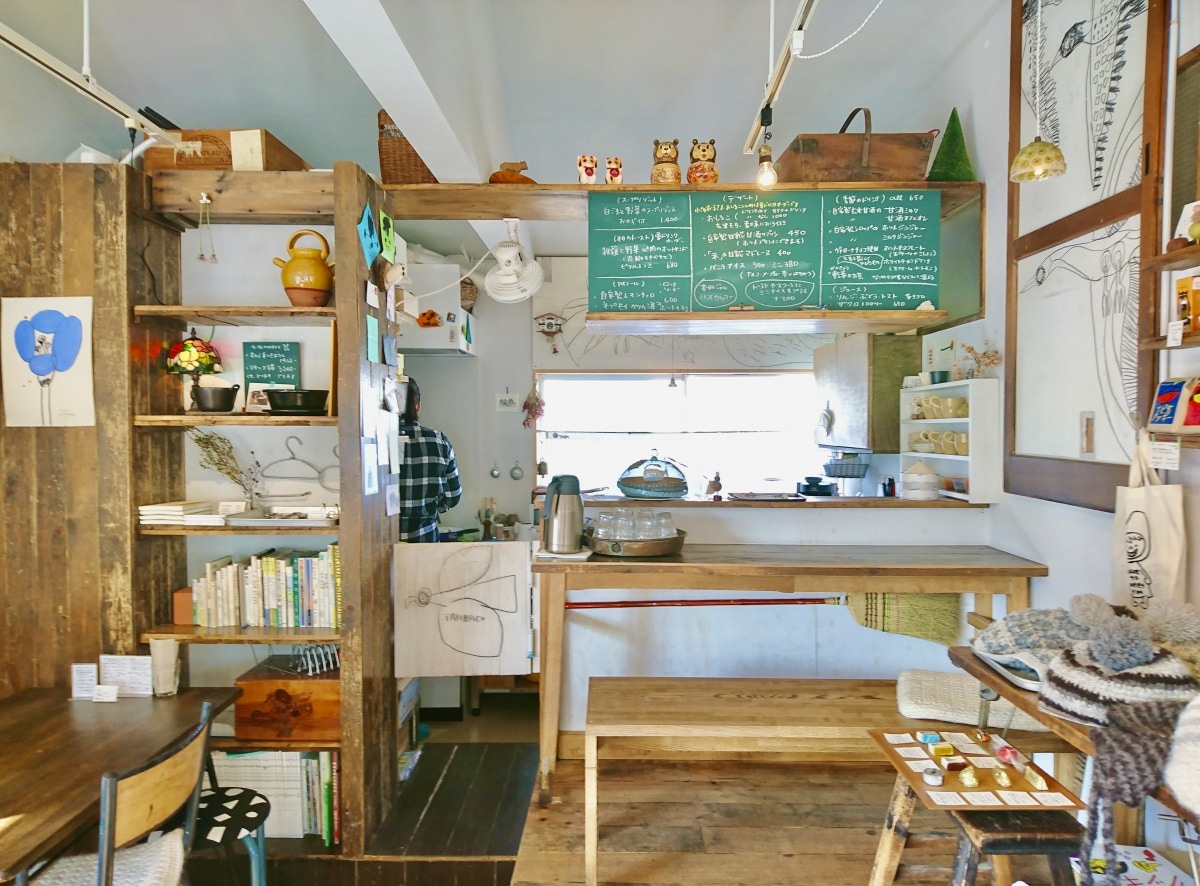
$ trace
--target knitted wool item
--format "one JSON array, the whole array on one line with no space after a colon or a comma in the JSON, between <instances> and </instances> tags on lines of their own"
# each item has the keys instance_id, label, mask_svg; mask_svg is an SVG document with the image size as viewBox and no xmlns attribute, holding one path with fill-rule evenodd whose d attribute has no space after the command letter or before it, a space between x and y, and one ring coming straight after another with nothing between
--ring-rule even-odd
<instances>
[{"instance_id":1,"label":"knitted wool item","mask_svg":"<svg viewBox=\"0 0 1200 886\"><path fill-rule=\"evenodd\" d=\"M1188 704L1178 721L1165 771L1165 782L1182 806L1194 815L1200 815L1200 696Z\"/></svg>"},{"instance_id":2,"label":"knitted wool item","mask_svg":"<svg viewBox=\"0 0 1200 886\"><path fill-rule=\"evenodd\" d=\"M1113 802L1121 802L1130 806L1138 806L1159 785L1176 721L1185 705L1180 702L1151 701L1133 704L1114 704L1107 711L1108 727L1092 727L1090 734L1095 750L1087 828L1080 853L1081 865L1080 886L1093 886L1093 877L1089 863L1097 837L1101 840L1103 857L1106 861L1104 882L1119 884L1112 818Z\"/></svg>"},{"instance_id":3,"label":"knitted wool item","mask_svg":"<svg viewBox=\"0 0 1200 886\"><path fill-rule=\"evenodd\" d=\"M1200 685L1182 660L1161 647L1155 647L1151 661L1146 664L1118 671L1106 668L1095 660L1087 641L1061 652L1050 662L1043 679L1038 701L1039 709L1078 723L1103 726L1108 724L1107 708L1115 704L1158 701L1187 703L1200 692Z\"/></svg>"},{"instance_id":4,"label":"knitted wool item","mask_svg":"<svg viewBox=\"0 0 1200 886\"><path fill-rule=\"evenodd\" d=\"M1186 603L1165 602L1153 604L1142 617L1142 622L1150 628L1153 641L1161 644L1200 645L1200 611L1196 607Z\"/></svg>"},{"instance_id":5,"label":"knitted wool item","mask_svg":"<svg viewBox=\"0 0 1200 886\"><path fill-rule=\"evenodd\" d=\"M1042 678L1049 662L1059 651L1089 637L1092 629L1090 624L1078 620L1066 609L1026 609L1012 613L986 627L975 640L975 646L1005 664L1021 664L1033 670ZM1111 616L1111 607L1107 614Z\"/></svg>"}]
</instances>

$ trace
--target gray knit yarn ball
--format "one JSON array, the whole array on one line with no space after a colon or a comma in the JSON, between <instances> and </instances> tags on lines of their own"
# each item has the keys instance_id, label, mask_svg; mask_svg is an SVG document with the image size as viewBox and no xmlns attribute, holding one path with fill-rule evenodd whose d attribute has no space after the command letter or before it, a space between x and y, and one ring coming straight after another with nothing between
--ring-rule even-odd
<instances>
[{"instance_id":1,"label":"gray knit yarn ball","mask_svg":"<svg viewBox=\"0 0 1200 886\"><path fill-rule=\"evenodd\" d=\"M1142 620L1149 628L1154 642L1176 644L1200 644L1200 611L1196 607L1186 603L1165 602L1155 604L1143 615Z\"/></svg>"},{"instance_id":2,"label":"gray knit yarn ball","mask_svg":"<svg viewBox=\"0 0 1200 886\"><path fill-rule=\"evenodd\" d=\"M1072 596L1068 603L1068 608L1072 619L1083 626L1094 627L1102 621L1113 616L1113 609L1111 604L1098 595L1089 593Z\"/></svg>"},{"instance_id":3,"label":"gray knit yarn ball","mask_svg":"<svg viewBox=\"0 0 1200 886\"><path fill-rule=\"evenodd\" d=\"M1102 621L1093 628L1088 643L1088 647L1094 660L1111 671L1120 671L1148 663L1153 660L1154 653L1149 626L1137 620L1113 616Z\"/></svg>"}]
</instances>

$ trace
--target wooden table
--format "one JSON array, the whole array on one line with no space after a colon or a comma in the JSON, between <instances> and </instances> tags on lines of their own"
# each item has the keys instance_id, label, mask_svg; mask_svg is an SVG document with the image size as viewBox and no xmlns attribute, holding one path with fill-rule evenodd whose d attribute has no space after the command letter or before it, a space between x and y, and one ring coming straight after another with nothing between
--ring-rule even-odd
<instances>
[{"instance_id":1,"label":"wooden table","mask_svg":"<svg viewBox=\"0 0 1200 886\"><path fill-rule=\"evenodd\" d=\"M841 594L858 592L975 594L974 613L991 618L993 596L1006 596L1008 612L1028 607L1030 577L1048 575L1048 567L987 545L688 545L678 555L642 559L593 556L586 561L536 559L531 569L541 577L540 784L543 799L548 801L552 775L556 762L561 701L563 642L567 592L593 589L771 591L789 593Z\"/></svg>"},{"instance_id":2,"label":"wooden table","mask_svg":"<svg viewBox=\"0 0 1200 886\"><path fill-rule=\"evenodd\" d=\"M1038 696L1036 692L1022 689L1011 683L976 655L971 647L951 647L948 652L950 660L985 685L996 691L1000 697L1011 702L1019 709L1045 725L1079 751L1088 756L1094 756L1094 748L1089 733L1090 727L1067 720L1039 709L1037 702ZM1153 796L1176 814L1200 829L1200 819L1186 810L1165 785L1160 785Z\"/></svg>"},{"instance_id":3,"label":"wooden table","mask_svg":"<svg viewBox=\"0 0 1200 886\"><path fill-rule=\"evenodd\" d=\"M112 704L70 699L68 689L34 689L0 701L0 747L4 750L0 771L0 883L15 878L33 864L60 851L99 821L100 779L105 772L124 770L147 760L182 737L198 723L202 701L212 700L218 712L228 707L242 693L236 688L193 688L167 698L123 698Z\"/></svg>"}]
</instances>

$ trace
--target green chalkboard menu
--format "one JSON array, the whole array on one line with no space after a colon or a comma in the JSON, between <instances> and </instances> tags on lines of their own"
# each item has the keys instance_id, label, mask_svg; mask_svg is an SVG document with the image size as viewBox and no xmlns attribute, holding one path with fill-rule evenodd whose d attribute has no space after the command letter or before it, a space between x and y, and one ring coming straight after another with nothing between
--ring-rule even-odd
<instances>
[{"instance_id":1,"label":"green chalkboard menu","mask_svg":"<svg viewBox=\"0 0 1200 886\"><path fill-rule=\"evenodd\" d=\"M765 191L594 191L589 194L589 313L783 311L814 309L868 311L937 308L941 195L938 190L827 190Z\"/></svg>"}]
</instances>

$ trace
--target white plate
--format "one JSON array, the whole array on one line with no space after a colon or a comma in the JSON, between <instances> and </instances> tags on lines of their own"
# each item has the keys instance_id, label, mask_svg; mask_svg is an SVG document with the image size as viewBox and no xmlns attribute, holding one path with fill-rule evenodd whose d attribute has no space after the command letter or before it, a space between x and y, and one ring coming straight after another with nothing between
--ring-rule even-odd
<instances>
[{"instance_id":1,"label":"white plate","mask_svg":"<svg viewBox=\"0 0 1200 886\"><path fill-rule=\"evenodd\" d=\"M226 526L259 527L326 527L338 525L338 516L332 515L337 509L322 507L273 507L269 509L258 508L227 516L225 522Z\"/></svg>"},{"instance_id":2,"label":"white plate","mask_svg":"<svg viewBox=\"0 0 1200 886\"><path fill-rule=\"evenodd\" d=\"M1041 689L1041 682L1039 678L1030 678L1017 673L1008 666L992 657L989 653L983 652L972 644L972 648L977 657L1012 683L1020 688L1036 692Z\"/></svg>"}]
</instances>

